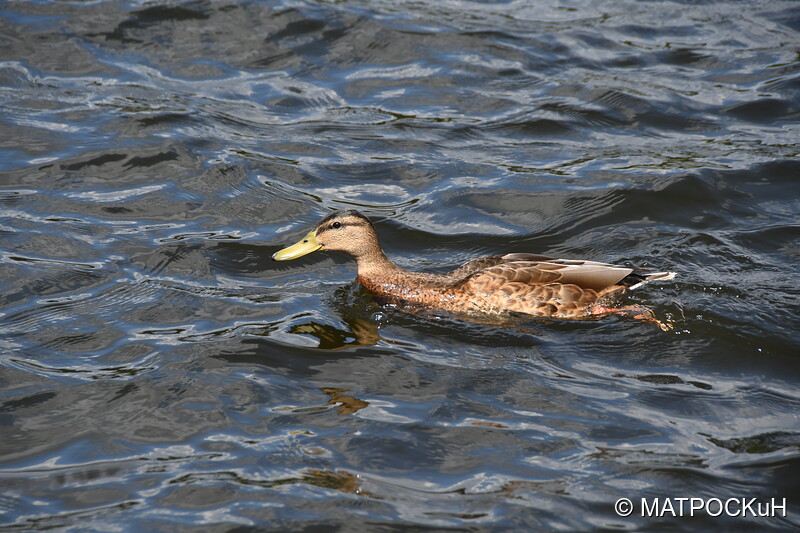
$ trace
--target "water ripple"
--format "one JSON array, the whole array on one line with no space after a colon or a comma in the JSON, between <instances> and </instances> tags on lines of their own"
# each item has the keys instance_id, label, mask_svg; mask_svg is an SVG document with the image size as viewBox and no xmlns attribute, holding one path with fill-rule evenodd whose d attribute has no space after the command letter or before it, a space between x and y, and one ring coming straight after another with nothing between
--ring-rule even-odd
<instances>
[{"instance_id":1,"label":"water ripple","mask_svg":"<svg viewBox=\"0 0 800 533\"><path fill-rule=\"evenodd\" d=\"M0 360L0 530L146 530L258 528L323 529L595 530L652 528L778 530L797 527L797 503L788 501L788 517L619 517L612 506L618 498L788 498L796 489L798 457L798 249L798 19L795 2L644 3L419 1L174 2L167 4L110 0L86 4L47 1L3 4L0 63ZM389 255L401 266L441 272L479 255L515 251L591 259L680 273L672 283L645 286L621 297L624 304L645 305L674 326L670 333L620 316L587 322L525 320L499 327L381 305L355 283L355 265L343 255L319 253L288 263L271 262L272 253L299 238L332 208L357 208L372 218Z\"/></svg>"}]
</instances>

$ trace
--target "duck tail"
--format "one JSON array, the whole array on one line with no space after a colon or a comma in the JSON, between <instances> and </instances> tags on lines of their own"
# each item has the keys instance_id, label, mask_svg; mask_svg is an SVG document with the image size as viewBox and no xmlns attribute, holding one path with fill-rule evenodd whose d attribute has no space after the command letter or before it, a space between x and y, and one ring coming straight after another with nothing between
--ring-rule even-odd
<instances>
[{"instance_id":1,"label":"duck tail","mask_svg":"<svg viewBox=\"0 0 800 533\"><path fill-rule=\"evenodd\" d=\"M656 272L658 273L639 274L635 274L637 278L636 283L627 287L630 291L642 285L651 281L666 281L675 278L676 274L675 272Z\"/></svg>"}]
</instances>

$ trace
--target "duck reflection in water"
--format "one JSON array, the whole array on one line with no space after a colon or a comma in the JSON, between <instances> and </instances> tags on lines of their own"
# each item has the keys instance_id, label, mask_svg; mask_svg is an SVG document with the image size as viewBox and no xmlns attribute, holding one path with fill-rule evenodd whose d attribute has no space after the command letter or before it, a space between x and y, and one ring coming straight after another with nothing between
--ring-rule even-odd
<instances>
[{"instance_id":1,"label":"duck reflection in water","mask_svg":"<svg viewBox=\"0 0 800 533\"><path fill-rule=\"evenodd\" d=\"M317 338L319 342L318 348L325 350L336 350L356 346L371 346L377 344L382 339L378 332L378 324L365 319L351 316L346 316L344 320L350 331L339 329L333 326L312 321L292 326L288 331L294 334L301 334L310 335Z\"/></svg>"}]
</instances>

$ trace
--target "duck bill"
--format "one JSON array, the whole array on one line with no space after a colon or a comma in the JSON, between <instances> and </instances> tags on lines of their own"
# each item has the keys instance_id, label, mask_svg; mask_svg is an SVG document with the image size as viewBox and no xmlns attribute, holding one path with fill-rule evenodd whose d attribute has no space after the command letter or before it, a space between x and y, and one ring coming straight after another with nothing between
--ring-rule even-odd
<instances>
[{"instance_id":1,"label":"duck bill","mask_svg":"<svg viewBox=\"0 0 800 533\"><path fill-rule=\"evenodd\" d=\"M272 259L276 261L284 261L298 258L318 250L322 249L322 245L318 243L315 237L315 230L311 230L305 237L295 244L279 251L272 255Z\"/></svg>"}]
</instances>

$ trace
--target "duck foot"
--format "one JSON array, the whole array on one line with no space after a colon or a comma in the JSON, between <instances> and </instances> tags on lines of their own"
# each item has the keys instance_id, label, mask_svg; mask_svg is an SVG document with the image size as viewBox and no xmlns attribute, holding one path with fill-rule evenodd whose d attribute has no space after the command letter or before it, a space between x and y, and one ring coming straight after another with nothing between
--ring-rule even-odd
<instances>
[{"instance_id":1,"label":"duck foot","mask_svg":"<svg viewBox=\"0 0 800 533\"><path fill-rule=\"evenodd\" d=\"M590 314L601 317L612 314L616 314L630 317L634 319L655 324L663 331L669 331L673 329L672 324L657 319L652 311L647 307L636 305L623 306L618 308L606 306L607 305L598 304L590 308Z\"/></svg>"}]
</instances>

